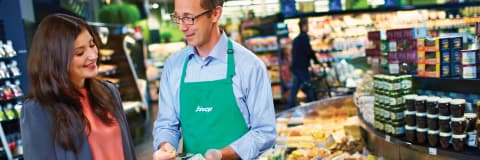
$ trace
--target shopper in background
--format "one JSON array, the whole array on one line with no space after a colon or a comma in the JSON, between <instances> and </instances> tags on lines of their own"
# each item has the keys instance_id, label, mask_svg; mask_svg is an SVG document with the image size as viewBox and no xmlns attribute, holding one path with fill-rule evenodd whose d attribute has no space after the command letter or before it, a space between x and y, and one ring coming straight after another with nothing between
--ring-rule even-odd
<instances>
[{"instance_id":1,"label":"shopper in background","mask_svg":"<svg viewBox=\"0 0 480 160\"><path fill-rule=\"evenodd\" d=\"M155 160L166 159L174 159L181 135L183 139L183 152L198 154L203 154L206 159L255 159L262 153L273 146L276 137L274 108L271 90L271 83L264 63L250 51L238 44L228 39L224 31L219 29L218 23L222 13L223 0L174 0L174 12L171 16L173 21L178 24L189 46L168 58L161 78L160 89L159 109L153 130L155 152L153 156Z\"/></svg>"},{"instance_id":2,"label":"shopper in background","mask_svg":"<svg viewBox=\"0 0 480 160\"><path fill-rule=\"evenodd\" d=\"M314 60L317 63L319 63L315 56L314 52L312 49L309 38L307 34L308 30L309 30L308 25L308 19L304 18L301 18L299 23L300 33L293 41L292 48L292 60L290 68L293 75L292 87L290 92L290 96L288 102L288 108L294 107L296 104L296 97L299 89L302 88L304 92L307 96L307 101L309 102L315 99L314 90L312 89L312 85L310 80L311 78L308 68L310 65L310 60Z\"/></svg>"},{"instance_id":3,"label":"shopper in background","mask_svg":"<svg viewBox=\"0 0 480 160\"><path fill-rule=\"evenodd\" d=\"M136 159L133 144L118 91L111 83L96 80L97 71L98 49L94 39L94 34L85 21L78 18L62 14L55 14L46 17L42 20L34 36L28 61L28 72L30 79L30 91L24 102L20 118L21 135L23 142L24 158L28 160L33 159L106 159L127 160Z\"/></svg>"}]
</instances>

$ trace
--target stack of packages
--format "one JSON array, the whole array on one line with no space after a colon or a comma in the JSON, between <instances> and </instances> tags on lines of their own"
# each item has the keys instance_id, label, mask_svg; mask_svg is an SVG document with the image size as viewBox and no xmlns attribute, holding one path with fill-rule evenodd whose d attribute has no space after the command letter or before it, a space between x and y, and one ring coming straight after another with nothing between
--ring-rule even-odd
<instances>
[{"instance_id":1,"label":"stack of packages","mask_svg":"<svg viewBox=\"0 0 480 160\"><path fill-rule=\"evenodd\" d=\"M433 38L417 39L417 72L419 77L431 77L435 78L446 77L456 77L460 76L461 72L461 56L459 52L463 47L462 37L436 37L438 38Z\"/></svg>"},{"instance_id":2,"label":"stack of packages","mask_svg":"<svg viewBox=\"0 0 480 160\"><path fill-rule=\"evenodd\" d=\"M383 69L388 70L388 74L411 74L416 72L417 56L417 43L416 39L426 38L427 32L426 28L408 28L404 29L398 29L384 30L368 32L368 43L366 51L366 56L374 59L379 57L380 61L380 65Z\"/></svg>"}]
</instances>

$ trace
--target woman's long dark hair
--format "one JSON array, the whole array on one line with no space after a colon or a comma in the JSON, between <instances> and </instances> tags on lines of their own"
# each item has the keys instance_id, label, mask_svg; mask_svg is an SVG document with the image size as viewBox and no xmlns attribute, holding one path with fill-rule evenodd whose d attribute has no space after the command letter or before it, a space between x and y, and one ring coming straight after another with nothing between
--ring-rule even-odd
<instances>
[{"instance_id":1,"label":"woman's long dark hair","mask_svg":"<svg viewBox=\"0 0 480 160\"><path fill-rule=\"evenodd\" d=\"M28 60L28 72L30 79L30 90L26 99L32 99L38 101L42 106L46 108L51 115L53 123L53 139L64 148L77 153L83 142L76 140L79 135L87 129L90 131L91 127L83 112L80 98L82 95L72 82L69 77L70 64L74 55L74 43L77 37L82 31L87 30L94 37L94 33L84 20L71 16L63 14L56 14L45 17L40 24L34 36ZM112 92L100 81L94 78L85 79L85 87L88 93L88 97L93 111L105 124L110 125L120 117L119 107L116 102ZM114 116L109 118L108 113Z\"/></svg>"}]
</instances>

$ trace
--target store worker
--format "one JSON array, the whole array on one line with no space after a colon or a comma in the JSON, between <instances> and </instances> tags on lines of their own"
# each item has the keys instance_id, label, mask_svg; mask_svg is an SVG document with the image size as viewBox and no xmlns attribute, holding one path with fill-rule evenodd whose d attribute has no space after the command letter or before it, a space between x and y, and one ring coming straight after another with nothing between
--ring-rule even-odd
<instances>
[{"instance_id":1,"label":"store worker","mask_svg":"<svg viewBox=\"0 0 480 160\"><path fill-rule=\"evenodd\" d=\"M312 49L309 38L307 34L308 30L309 30L308 25L308 19L302 17L299 22L300 33L293 41L291 53L292 53L292 60L290 68L293 75L292 87L290 91L290 96L287 104L289 108L296 106L296 98L298 90L302 88L304 92L307 96L307 101L309 102L314 100L315 95L311 82L311 77L308 68L310 65L310 60L314 60L317 63L319 63L315 57L315 53Z\"/></svg>"},{"instance_id":2,"label":"store worker","mask_svg":"<svg viewBox=\"0 0 480 160\"><path fill-rule=\"evenodd\" d=\"M24 102L20 118L21 136L23 141L24 159L29 160L50 160L54 159L63 160L77 159L81 160L98 159L104 159L127 160L136 159L132 140L118 90L110 83L96 80L97 71L98 49L94 39L94 34L85 21L78 18L62 14L55 14L45 17L40 23L34 36L28 60L28 72L30 80L30 90Z\"/></svg>"},{"instance_id":3,"label":"store worker","mask_svg":"<svg viewBox=\"0 0 480 160\"><path fill-rule=\"evenodd\" d=\"M254 159L273 146L276 137L274 108L269 77L264 63L250 51L235 42L228 39L225 32L219 29L218 24L222 14L224 0L174 0L174 11L171 15L173 22L177 23L183 33L188 44L186 48L168 58L161 78L160 89L159 109L153 130L155 152L153 156L156 160L170 159L174 157L179 145L179 139L183 137L182 152L202 155L207 159Z\"/></svg>"}]
</instances>

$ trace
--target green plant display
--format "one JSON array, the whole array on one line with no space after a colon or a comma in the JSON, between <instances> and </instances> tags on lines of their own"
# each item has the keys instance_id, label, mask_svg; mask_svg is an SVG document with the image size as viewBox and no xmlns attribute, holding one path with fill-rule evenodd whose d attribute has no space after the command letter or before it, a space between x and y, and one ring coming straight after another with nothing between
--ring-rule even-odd
<instances>
[{"instance_id":1,"label":"green plant display","mask_svg":"<svg viewBox=\"0 0 480 160\"><path fill-rule=\"evenodd\" d=\"M138 21L140 20L140 12L136 6L131 4L125 3L113 3L115 4L106 5L101 8L98 15L99 21L104 23L115 24L134 24Z\"/></svg>"}]
</instances>

